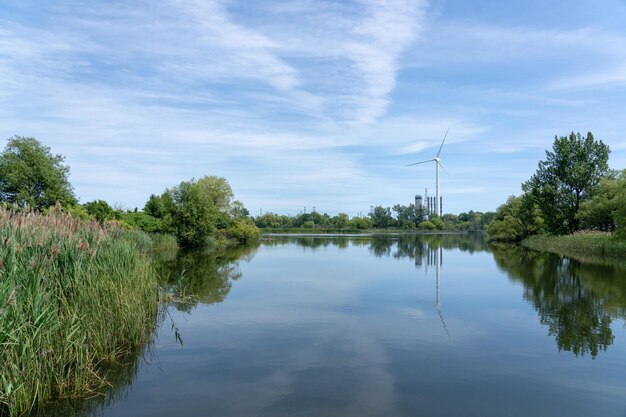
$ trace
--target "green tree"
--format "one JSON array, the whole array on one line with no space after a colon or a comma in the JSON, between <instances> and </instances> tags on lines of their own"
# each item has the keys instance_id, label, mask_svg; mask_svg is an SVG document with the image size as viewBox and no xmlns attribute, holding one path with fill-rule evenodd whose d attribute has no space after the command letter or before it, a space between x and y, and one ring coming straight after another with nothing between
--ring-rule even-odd
<instances>
[{"instance_id":1,"label":"green tree","mask_svg":"<svg viewBox=\"0 0 626 417\"><path fill-rule=\"evenodd\" d=\"M340 213L331 218L330 222L333 226L334 227L340 229L345 228L348 226L350 219L347 213Z\"/></svg>"},{"instance_id":2,"label":"green tree","mask_svg":"<svg viewBox=\"0 0 626 417\"><path fill-rule=\"evenodd\" d=\"M618 200L620 196L626 189L626 169L620 173L610 172L602 178L596 192L593 197L583 202L577 216L582 228L586 229L606 231L614 231L616 226L616 215L623 204Z\"/></svg>"},{"instance_id":3,"label":"green tree","mask_svg":"<svg viewBox=\"0 0 626 417\"><path fill-rule=\"evenodd\" d=\"M212 176L208 176L197 180L182 182L177 186L167 190L160 198L160 202L169 213L172 228L181 246L202 246L206 244L209 238L217 236L216 231L226 229L234 224L234 220L231 216L233 211L232 201L233 193L231 188L227 181L223 178ZM150 198L156 207L159 203L159 199Z\"/></svg>"},{"instance_id":4,"label":"green tree","mask_svg":"<svg viewBox=\"0 0 626 417\"><path fill-rule=\"evenodd\" d=\"M388 228L394 226L394 219L391 213L391 209L388 207L376 206L370 211L369 216L372 222L372 226L375 228Z\"/></svg>"},{"instance_id":5,"label":"green tree","mask_svg":"<svg viewBox=\"0 0 626 417\"><path fill-rule=\"evenodd\" d=\"M435 229L440 230L442 230L444 227L444 223L442 219L438 216L434 215L428 220L435 226Z\"/></svg>"},{"instance_id":6,"label":"green tree","mask_svg":"<svg viewBox=\"0 0 626 417\"><path fill-rule=\"evenodd\" d=\"M144 212L156 218L162 219L170 215L174 208L174 204L171 195L167 193L162 194L164 195L159 196L152 194L149 198L144 207Z\"/></svg>"},{"instance_id":7,"label":"green tree","mask_svg":"<svg viewBox=\"0 0 626 417\"><path fill-rule=\"evenodd\" d=\"M133 227L138 228L145 232L150 233L166 233L166 230L164 229L162 220L158 218L152 216L144 212L131 212L123 214L123 220L127 223Z\"/></svg>"},{"instance_id":8,"label":"green tree","mask_svg":"<svg viewBox=\"0 0 626 417\"><path fill-rule=\"evenodd\" d=\"M425 211L421 208L416 207L413 203L406 206L395 204L392 209L396 213L396 217L399 227L405 228L412 223L414 225L419 223L425 219Z\"/></svg>"},{"instance_id":9,"label":"green tree","mask_svg":"<svg viewBox=\"0 0 626 417\"><path fill-rule=\"evenodd\" d=\"M423 221L418 224L418 228L422 230L434 230L436 227L437 226L430 221L428 220L425 221Z\"/></svg>"},{"instance_id":10,"label":"green tree","mask_svg":"<svg viewBox=\"0 0 626 417\"><path fill-rule=\"evenodd\" d=\"M243 219L247 218L250 214L248 210L244 205L243 203L237 200L232 203L231 214L232 217L236 219Z\"/></svg>"},{"instance_id":11,"label":"green tree","mask_svg":"<svg viewBox=\"0 0 626 417\"><path fill-rule=\"evenodd\" d=\"M626 179L626 175L623 171L622 176L622 185L619 190L616 196L617 207L618 207L614 213L614 219L616 227L616 231L617 235L626 238Z\"/></svg>"},{"instance_id":12,"label":"green tree","mask_svg":"<svg viewBox=\"0 0 626 417\"><path fill-rule=\"evenodd\" d=\"M57 201L64 206L73 205L77 202L68 178L69 174L69 167L63 164L65 158L61 155L53 155L49 147L44 146L34 138L15 136L10 138L4 150L0 155L0 201L17 204L22 206L27 204L39 210L53 206Z\"/></svg>"},{"instance_id":13,"label":"green tree","mask_svg":"<svg viewBox=\"0 0 626 417\"><path fill-rule=\"evenodd\" d=\"M568 136L556 137L551 152L546 150L546 160L539 162L537 171L530 180L523 184L523 190L530 194L544 214L547 230L551 233L560 234L571 233L579 229L579 222L577 215L582 203L593 196L602 177L608 170L609 147L601 141L596 141L590 131L584 139L580 133L576 134L572 133Z\"/></svg>"},{"instance_id":14,"label":"green tree","mask_svg":"<svg viewBox=\"0 0 626 417\"><path fill-rule=\"evenodd\" d=\"M112 220L116 218L115 211L106 201L102 200L94 200L96 201L88 202L83 205L89 215L93 216L95 219L101 223L104 223L105 221Z\"/></svg>"},{"instance_id":15,"label":"green tree","mask_svg":"<svg viewBox=\"0 0 626 417\"><path fill-rule=\"evenodd\" d=\"M487 228L490 240L515 242L513 241L519 241L531 235L541 233L543 229L544 220L538 207L527 193L518 197L514 196L510 196L505 204L501 205L496 212L493 220Z\"/></svg>"},{"instance_id":16,"label":"green tree","mask_svg":"<svg viewBox=\"0 0 626 417\"><path fill-rule=\"evenodd\" d=\"M372 226L372 221L370 218L366 217L354 217L350 220L349 225L349 227L361 230L365 230L371 228Z\"/></svg>"}]
</instances>

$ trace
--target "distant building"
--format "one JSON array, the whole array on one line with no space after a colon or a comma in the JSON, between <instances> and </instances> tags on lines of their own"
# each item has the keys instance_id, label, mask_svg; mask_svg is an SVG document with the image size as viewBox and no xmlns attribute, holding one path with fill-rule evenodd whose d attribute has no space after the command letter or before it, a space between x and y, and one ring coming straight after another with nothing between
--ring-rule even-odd
<instances>
[{"instance_id":1,"label":"distant building","mask_svg":"<svg viewBox=\"0 0 626 417\"><path fill-rule=\"evenodd\" d=\"M421 208L423 204L423 200L421 195L415 195L415 207L419 209L420 208Z\"/></svg>"}]
</instances>

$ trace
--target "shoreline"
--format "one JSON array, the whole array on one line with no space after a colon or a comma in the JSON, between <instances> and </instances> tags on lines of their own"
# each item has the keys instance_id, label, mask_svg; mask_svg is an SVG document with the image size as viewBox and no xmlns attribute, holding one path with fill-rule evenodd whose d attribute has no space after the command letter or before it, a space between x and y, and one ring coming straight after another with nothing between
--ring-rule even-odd
<instances>
[{"instance_id":1,"label":"shoreline","mask_svg":"<svg viewBox=\"0 0 626 417\"><path fill-rule=\"evenodd\" d=\"M520 244L525 247L530 249L554 253L565 256L578 257L587 257L594 256L612 258L622 257L626 255L626 239L619 238L605 233L583 233L578 234L559 236L551 236L543 235L531 236L523 240Z\"/></svg>"}]
</instances>

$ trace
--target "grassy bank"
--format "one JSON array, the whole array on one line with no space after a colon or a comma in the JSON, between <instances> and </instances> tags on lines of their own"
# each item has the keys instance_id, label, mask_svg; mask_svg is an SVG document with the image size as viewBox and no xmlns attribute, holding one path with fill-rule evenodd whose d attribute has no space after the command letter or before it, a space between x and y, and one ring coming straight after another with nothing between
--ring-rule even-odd
<instances>
[{"instance_id":1,"label":"grassy bank","mask_svg":"<svg viewBox=\"0 0 626 417\"><path fill-rule=\"evenodd\" d=\"M608 233L592 232L560 236L532 236L524 240L522 244L527 247L532 249L551 252L563 255L578 256L622 256L626 255L626 239L616 237Z\"/></svg>"},{"instance_id":2,"label":"grassy bank","mask_svg":"<svg viewBox=\"0 0 626 417\"><path fill-rule=\"evenodd\" d=\"M96 222L84 222L54 209L45 215L0 208L0 414L17 415L49 400L87 395L107 383L105 376L109 365L146 342L150 337L156 322L158 304L157 277L145 253L151 247L151 239L140 231L126 231L112 224L103 226Z\"/></svg>"}]
</instances>

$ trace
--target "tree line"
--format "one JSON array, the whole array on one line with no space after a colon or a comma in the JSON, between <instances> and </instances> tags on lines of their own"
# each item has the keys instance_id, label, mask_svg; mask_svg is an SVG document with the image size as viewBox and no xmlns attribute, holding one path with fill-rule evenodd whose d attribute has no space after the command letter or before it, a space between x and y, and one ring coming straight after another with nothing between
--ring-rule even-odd
<instances>
[{"instance_id":1,"label":"tree line","mask_svg":"<svg viewBox=\"0 0 626 417\"><path fill-rule=\"evenodd\" d=\"M265 229L293 229L344 230L389 229L415 230L428 231L432 230L451 231L484 231L495 215L494 211L485 213L471 211L458 214L429 215L424 207L417 207L413 204L405 205L397 204L391 207L378 206L372 207L369 213L364 216L355 216L351 218L348 214L342 213L332 216L315 212L298 214L294 216L284 215L269 212L253 218L257 227Z\"/></svg>"},{"instance_id":2,"label":"tree line","mask_svg":"<svg viewBox=\"0 0 626 417\"><path fill-rule=\"evenodd\" d=\"M0 203L28 206L42 212L59 203L66 212L85 220L92 220L100 222L116 222L122 227L139 229L149 233L159 233L175 235L180 246L195 247L210 245L224 245L230 242L244 243L259 237L259 231L243 204L235 200L233 192L226 179L214 175L183 182L165 190L161 195L152 194L142 210L126 210L112 207L102 199L79 204L69 180L70 166L64 165L64 156L52 153L50 148L43 145L35 138L15 136L10 138L0 157Z\"/></svg>"},{"instance_id":3,"label":"tree line","mask_svg":"<svg viewBox=\"0 0 626 417\"><path fill-rule=\"evenodd\" d=\"M537 170L522 186L523 193L518 196L512 196L498 208L494 220L487 229L491 239L502 241L519 241L529 236L541 234L560 235L570 234L584 230L614 233L617 236L626 236L626 170L618 171L609 169L608 163L610 148L600 140L596 140L590 131L584 137L579 133L572 133L567 136L556 137L551 150L546 150L546 159L539 162Z\"/></svg>"}]
</instances>

